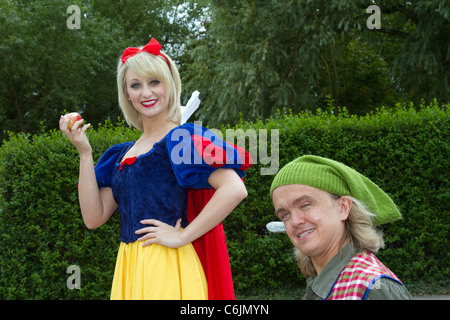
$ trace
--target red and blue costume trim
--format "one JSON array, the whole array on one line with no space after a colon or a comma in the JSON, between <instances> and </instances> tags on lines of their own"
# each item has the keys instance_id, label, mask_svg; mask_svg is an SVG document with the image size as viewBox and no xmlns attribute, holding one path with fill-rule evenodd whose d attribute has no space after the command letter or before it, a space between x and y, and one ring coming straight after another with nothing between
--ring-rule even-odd
<instances>
[{"instance_id":1,"label":"red and blue costume trim","mask_svg":"<svg viewBox=\"0 0 450 320\"><path fill-rule=\"evenodd\" d=\"M235 146L224 141L210 130L194 124L186 123L172 130L146 154L121 160L134 143L128 142L116 145L107 150L97 163L95 170L99 188L110 187L119 206L118 210L121 214L121 241L127 243L136 241L134 230L139 227L139 221L144 218L154 218L173 225L181 217L183 228L198 215L214 194L214 190L208 183L209 175L219 168L233 169L242 179L253 161L245 149ZM223 225L221 223L194 242L193 245L202 264L208 284L209 300L235 299L230 263Z\"/></svg>"}]
</instances>

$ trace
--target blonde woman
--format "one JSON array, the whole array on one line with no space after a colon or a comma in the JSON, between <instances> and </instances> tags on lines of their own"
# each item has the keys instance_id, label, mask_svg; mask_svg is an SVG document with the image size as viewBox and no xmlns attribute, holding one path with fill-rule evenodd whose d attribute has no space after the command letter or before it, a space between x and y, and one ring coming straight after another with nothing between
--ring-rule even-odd
<instances>
[{"instance_id":1,"label":"blonde woman","mask_svg":"<svg viewBox=\"0 0 450 320\"><path fill-rule=\"evenodd\" d=\"M299 266L303 274L308 277L305 299L311 300L324 299L349 299L354 300L377 299L411 299L411 295L393 272L377 259L376 254L384 245L381 233L375 229L374 225L390 222L401 218L399 211L389 196L370 180L353 169L343 164L330 159L307 155L299 158L291 162L278 172L273 181L270 190L277 217L284 222L286 232L294 246Z\"/></svg>"},{"instance_id":2,"label":"blonde woman","mask_svg":"<svg viewBox=\"0 0 450 320\"><path fill-rule=\"evenodd\" d=\"M91 229L101 226L118 210L121 222L120 247L117 257L110 299L234 299L228 256L221 221L248 195L242 180L248 165L243 164L237 148L232 149L207 129L193 124L180 124L180 105L181 83L178 71L172 60L160 50L162 46L153 38L145 47L127 48L118 63L117 78L119 104L127 122L143 133L137 141L121 143L108 149L94 167L91 147L85 133L89 126L79 121L69 131L67 117L61 117L60 128L74 145L80 154L79 198L83 219L87 227ZM206 269L204 261L205 250L215 251L209 253L222 264L214 270ZM192 199L191 194L203 191L208 195L199 202ZM213 244L206 249L201 245L206 236ZM217 279L224 277L228 281L223 288ZM193 242L200 242L200 249L194 249ZM217 241L222 241L217 249Z\"/></svg>"}]
</instances>

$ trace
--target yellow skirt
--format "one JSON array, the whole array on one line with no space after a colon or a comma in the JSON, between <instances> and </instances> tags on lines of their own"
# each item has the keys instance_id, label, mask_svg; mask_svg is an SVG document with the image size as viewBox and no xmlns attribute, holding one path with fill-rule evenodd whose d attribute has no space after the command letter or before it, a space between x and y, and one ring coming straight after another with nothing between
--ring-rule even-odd
<instances>
[{"instance_id":1,"label":"yellow skirt","mask_svg":"<svg viewBox=\"0 0 450 320\"><path fill-rule=\"evenodd\" d=\"M208 299L207 284L204 272L200 261L192 244L176 249L170 248L157 244L153 244L146 247L142 247L142 242L138 241L126 244L121 241L117 257L111 293L111 300L142 300L146 299L153 300L199 300Z\"/></svg>"}]
</instances>

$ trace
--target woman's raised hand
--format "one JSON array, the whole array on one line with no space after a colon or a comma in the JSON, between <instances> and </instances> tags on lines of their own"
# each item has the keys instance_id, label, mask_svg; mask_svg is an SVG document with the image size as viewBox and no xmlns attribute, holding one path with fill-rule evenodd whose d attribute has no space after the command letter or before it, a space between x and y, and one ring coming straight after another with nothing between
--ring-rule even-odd
<instances>
[{"instance_id":1,"label":"woman's raised hand","mask_svg":"<svg viewBox=\"0 0 450 320\"><path fill-rule=\"evenodd\" d=\"M71 119L70 115L61 116L59 123L60 130L65 134L81 155L83 153L89 153L93 151L90 145L87 137L85 133L90 126L89 124L82 126L83 119L76 121L73 125L71 129L69 129L69 122Z\"/></svg>"}]
</instances>

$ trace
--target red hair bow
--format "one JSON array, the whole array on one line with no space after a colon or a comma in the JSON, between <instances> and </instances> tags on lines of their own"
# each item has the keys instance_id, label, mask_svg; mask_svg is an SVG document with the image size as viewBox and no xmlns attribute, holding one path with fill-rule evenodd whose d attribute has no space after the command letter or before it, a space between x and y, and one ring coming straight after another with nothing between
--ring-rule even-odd
<instances>
[{"instance_id":1,"label":"red hair bow","mask_svg":"<svg viewBox=\"0 0 450 320\"><path fill-rule=\"evenodd\" d=\"M141 49L134 47L129 47L125 49L121 59L124 64L128 59L129 58L141 52L145 52L149 53L153 55L158 55L163 57L166 61L169 67L169 69L171 69L169 61L167 57L163 54L160 51L162 47L156 39L152 38L151 39L147 45L146 45Z\"/></svg>"}]
</instances>

